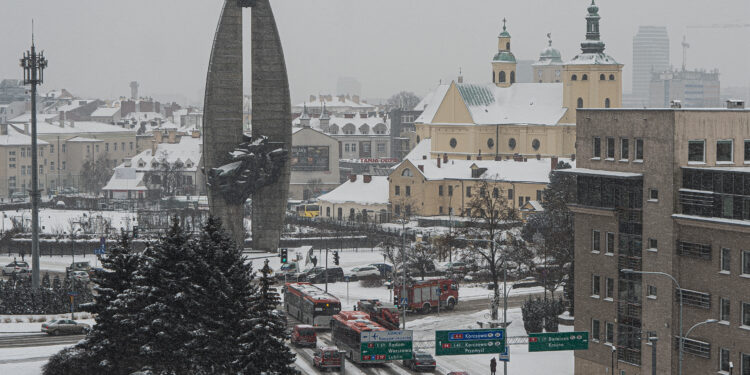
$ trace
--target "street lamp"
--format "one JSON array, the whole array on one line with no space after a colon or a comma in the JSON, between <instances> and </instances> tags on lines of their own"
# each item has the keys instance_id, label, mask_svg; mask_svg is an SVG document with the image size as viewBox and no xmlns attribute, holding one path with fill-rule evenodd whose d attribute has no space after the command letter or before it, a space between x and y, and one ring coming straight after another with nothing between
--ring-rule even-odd
<instances>
[{"instance_id":1,"label":"street lamp","mask_svg":"<svg viewBox=\"0 0 750 375\"><path fill-rule=\"evenodd\" d=\"M623 273L644 274L659 275L669 277L673 281L677 288L679 292L679 319L680 331L679 354L678 367L679 371L678 374L682 375L682 367L684 346L683 325L683 294L682 289L679 284L677 280L671 275L667 273L663 272L645 271L636 271L632 269L621 269L620 271Z\"/></svg>"},{"instance_id":2,"label":"street lamp","mask_svg":"<svg viewBox=\"0 0 750 375\"><path fill-rule=\"evenodd\" d=\"M39 252L39 217L38 217L40 194L38 188L38 171L37 132L36 104L37 86L43 82L43 71L47 66L47 61L42 52L37 54L35 47L33 33L33 22L32 25L32 43L30 51L25 52L19 63L24 72L24 77L23 81L24 85L31 85L31 142L32 164L32 179L31 183L32 205L32 285L34 289L38 289L40 285Z\"/></svg>"},{"instance_id":3,"label":"street lamp","mask_svg":"<svg viewBox=\"0 0 750 375\"><path fill-rule=\"evenodd\" d=\"M449 204L448 208L449 218L449 237L453 238L452 237L452 226L453 228L452 215L453 210L452 203L452 198L454 194L455 188L460 188L460 185L449 185ZM452 240L449 244L449 262L452 262Z\"/></svg>"},{"instance_id":4,"label":"street lamp","mask_svg":"<svg viewBox=\"0 0 750 375\"><path fill-rule=\"evenodd\" d=\"M684 338L685 339L687 339L689 336L692 330L698 327L699 326L707 324L717 323L719 321L716 319L708 319L704 321L697 323L690 328L687 332Z\"/></svg>"}]
</instances>

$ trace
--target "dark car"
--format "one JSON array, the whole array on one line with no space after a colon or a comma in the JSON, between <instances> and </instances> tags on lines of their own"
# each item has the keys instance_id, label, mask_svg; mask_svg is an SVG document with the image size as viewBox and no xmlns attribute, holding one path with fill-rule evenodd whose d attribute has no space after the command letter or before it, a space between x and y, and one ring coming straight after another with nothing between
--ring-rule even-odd
<instances>
[{"instance_id":1,"label":"dark car","mask_svg":"<svg viewBox=\"0 0 750 375\"><path fill-rule=\"evenodd\" d=\"M381 274L381 276L386 276L390 275L393 271L393 266L389 264L385 263L373 263L369 265L372 266L377 267Z\"/></svg>"},{"instance_id":2,"label":"dark car","mask_svg":"<svg viewBox=\"0 0 750 375\"><path fill-rule=\"evenodd\" d=\"M327 274L327 282L334 282L339 281L344 279L344 273L342 267L329 267L327 270L323 269L317 272L312 272L307 275L306 281L313 283L322 283L326 281L326 272Z\"/></svg>"},{"instance_id":3,"label":"dark car","mask_svg":"<svg viewBox=\"0 0 750 375\"><path fill-rule=\"evenodd\" d=\"M436 362L433 356L426 352L418 351L414 351L412 357L412 359L403 361L403 365L407 367L413 371L434 371L436 368Z\"/></svg>"}]
</instances>

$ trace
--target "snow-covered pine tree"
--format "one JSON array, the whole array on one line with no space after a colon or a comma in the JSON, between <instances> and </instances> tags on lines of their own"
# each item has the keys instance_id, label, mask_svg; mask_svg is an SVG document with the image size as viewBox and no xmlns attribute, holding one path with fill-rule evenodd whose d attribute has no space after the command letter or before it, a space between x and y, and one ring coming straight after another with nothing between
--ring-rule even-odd
<instances>
[{"instance_id":1,"label":"snow-covered pine tree","mask_svg":"<svg viewBox=\"0 0 750 375\"><path fill-rule=\"evenodd\" d=\"M271 270L266 259L264 266L261 270L260 289L254 299L254 310L251 318L241 326L243 333L241 340L244 347L242 374L252 374L269 373L282 375L291 374L298 374L297 370L292 367L296 357L285 343L288 336L286 332L286 320L283 312L276 309L280 301L279 297L274 290L270 288L269 274Z\"/></svg>"}]
</instances>

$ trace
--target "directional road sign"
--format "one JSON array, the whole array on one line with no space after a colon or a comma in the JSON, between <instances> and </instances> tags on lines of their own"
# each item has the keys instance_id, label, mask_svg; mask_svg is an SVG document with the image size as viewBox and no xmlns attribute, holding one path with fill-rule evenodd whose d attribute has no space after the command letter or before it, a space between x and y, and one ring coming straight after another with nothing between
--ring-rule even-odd
<instances>
[{"instance_id":1,"label":"directional road sign","mask_svg":"<svg viewBox=\"0 0 750 375\"><path fill-rule=\"evenodd\" d=\"M436 355L461 355L480 354L503 353L505 350L505 339L506 341L505 329L499 328L493 329L459 330L437 331L435 335L436 343L435 347Z\"/></svg>"},{"instance_id":2,"label":"directional road sign","mask_svg":"<svg viewBox=\"0 0 750 375\"><path fill-rule=\"evenodd\" d=\"M510 360L510 346L506 344L505 349L502 353L499 354L499 359L500 361L509 362Z\"/></svg>"},{"instance_id":3,"label":"directional road sign","mask_svg":"<svg viewBox=\"0 0 750 375\"><path fill-rule=\"evenodd\" d=\"M400 360L412 358L412 348L413 332L410 330L402 331L394 330L392 331L367 331L361 333L361 360L364 361Z\"/></svg>"},{"instance_id":4,"label":"directional road sign","mask_svg":"<svg viewBox=\"0 0 750 375\"><path fill-rule=\"evenodd\" d=\"M529 352L548 351L579 350L588 350L588 332L554 332L552 333L533 333L529 334Z\"/></svg>"}]
</instances>

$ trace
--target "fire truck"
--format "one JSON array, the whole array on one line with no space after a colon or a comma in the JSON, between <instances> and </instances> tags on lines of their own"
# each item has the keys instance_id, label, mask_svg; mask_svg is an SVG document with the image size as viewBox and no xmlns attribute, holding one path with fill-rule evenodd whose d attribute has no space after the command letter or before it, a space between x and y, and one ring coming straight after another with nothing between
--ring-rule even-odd
<instances>
[{"instance_id":1,"label":"fire truck","mask_svg":"<svg viewBox=\"0 0 750 375\"><path fill-rule=\"evenodd\" d=\"M382 302L376 299L365 299L357 301L357 310L367 313L371 320L379 324L389 330L399 330L399 323L398 308L393 304L385 302Z\"/></svg>"},{"instance_id":2,"label":"fire truck","mask_svg":"<svg viewBox=\"0 0 750 375\"><path fill-rule=\"evenodd\" d=\"M434 308L438 307L438 302L441 309L452 310L458 302L458 285L454 280L448 279L434 279L430 280L414 281L406 284L406 294L402 296L402 285L394 285L394 300L398 302L399 308L404 303L408 311L417 311L423 314L427 314Z\"/></svg>"}]
</instances>

